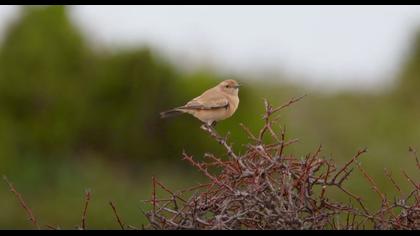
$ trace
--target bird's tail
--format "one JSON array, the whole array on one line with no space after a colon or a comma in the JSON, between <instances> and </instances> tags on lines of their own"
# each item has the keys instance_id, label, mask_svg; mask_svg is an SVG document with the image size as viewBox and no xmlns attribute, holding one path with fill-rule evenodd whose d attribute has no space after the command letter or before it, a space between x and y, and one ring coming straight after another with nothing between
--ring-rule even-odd
<instances>
[{"instance_id":1,"label":"bird's tail","mask_svg":"<svg viewBox=\"0 0 420 236\"><path fill-rule=\"evenodd\" d=\"M180 115L184 113L183 111L175 108L176 109L173 109L166 111L160 113L161 118L167 118Z\"/></svg>"}]
</instances>

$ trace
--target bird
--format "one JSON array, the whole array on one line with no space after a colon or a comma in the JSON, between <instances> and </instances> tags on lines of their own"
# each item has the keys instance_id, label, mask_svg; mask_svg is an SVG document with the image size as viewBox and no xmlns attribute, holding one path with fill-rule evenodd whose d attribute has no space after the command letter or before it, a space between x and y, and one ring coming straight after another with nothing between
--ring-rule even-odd
<instances>
[{"instance_id":1,"label":"bird","mask_svg":"<svg viewBox=\"0 0 420 236\"><path fill-rule=\"evenodd\" d=\"M199 96L194 98L182 106L171 109L160 113L161 118L171 117L186 113L191 115L198 119L209 127L215 127L216 123L232 116L238 108L239 102L239 90L240 84L236 81L232 79L228 79L221 82L216 86L205 91Z\"/></svg>"}]
</instances>

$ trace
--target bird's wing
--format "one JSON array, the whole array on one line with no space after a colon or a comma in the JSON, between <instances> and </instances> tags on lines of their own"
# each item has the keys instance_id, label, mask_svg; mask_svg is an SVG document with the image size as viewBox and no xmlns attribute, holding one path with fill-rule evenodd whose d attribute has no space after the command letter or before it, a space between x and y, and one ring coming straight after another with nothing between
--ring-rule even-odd
<instances>
[{"instance_id":1,"label":"bird's wing","mask_svg":"<svg viewBox=\"0 0 420 236\"><path fill-rule=\"evenodd\" d=\"M180 109L186 109L205 110L209 110L221 108L226 108L229 104L229 102L227 98L218 94L212 93L204 93L204 94L196 98L195 98L189 102L184 106L180 107Z\"/></svg>"}]
</instances>

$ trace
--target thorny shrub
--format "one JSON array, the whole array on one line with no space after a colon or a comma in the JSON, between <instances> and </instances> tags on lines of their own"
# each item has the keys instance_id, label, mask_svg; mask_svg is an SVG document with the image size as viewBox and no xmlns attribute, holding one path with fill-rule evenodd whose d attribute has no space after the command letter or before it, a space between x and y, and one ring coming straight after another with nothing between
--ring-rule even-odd
<instances>
[{"instance_id":1,"label":"thorny shrub","mask_svg":"<svg viewBox=\"0 0 420 236\"><path fill-rule=\"evenodd\" d=\"M367 228L380 229L420 229L420 185L410 178L406 172L402 172L413 187L409 193L391 201L380 191L375 182L360 164L359 157L367 151L366 149L359 150L344 166L339 167L332 161L321 157L321 146L303 159L284 152L288 147L296 142L296 138L288 141L285 137L285 127L278 133L272 128L279 117L272 117L283 109L300 100L304 96L291 100L279 107L274 108L265 99L264 125L258 134L253 134L246 126L240 124L251 140L244 155L237 155L225 137L221 137L214 128L204 125L201 128L208 133L225 148L229 159L224 160L212 154L205 154L206 162L200 162L184 152L183 158L207 177L208 183L195 186L185 190L173 192L153 177L153 188L152 199L147 201L153 208L145 214L150 223L147 227L153 229L363 229ZM351 173L353 165L359 169L374 191L381 198L381 208L374 212L369 211L361 198L348 190L344 184ZM335 201L328 198L326 192L331 188L336 188L352 199L357 205ZM159 200L156 195L156 187L162 188L171 197ZM385 172L395 188L400 192L400 188L394 180L389 172ZM415 158L418 170L420 166L415 150L409 148ZM192 193L188 198L184 197L186 193Z\"/></svg>"},{"instance_id":2,"label":"thorny shrub","mask_svg":"<svg viewBox=\"0 0 420 236\"><path fill-rule=\"evenodd\" d=\"M228 141L228 136L221 137L214 128L206 125L200 126L226 150L229 159L225 160L213 154L205 153L205 162L200 162L184 152L183 158L208 179L207 183L196 185L180 191L173 191L155 178L152 178L153 191L151 199L143 201L152 209L143 213L149 222L147 226L142 225L141 229L348 229L420 229L420 184L413 180L404 170L402 173L413 188L405 195L388 170L384 173L400 195L391 201L380 190L373 179L360 164L359 159L367 150L362 148L340 168L333 160L321 157L321 146L303 158L298 157L286 152L287 148L297 142L297 139L286 140L285 127L278 133L272 128L279 118L272 116L303 98L304 96L290 100L283 105L275 108L265 99L264 125L257 134L253 134L245 125L240 124L251 141L243 155L237 155ZM381 208L375 211L369 211L361 197L349 191L344 185L354 167L358 168L374 192L381 198ZM36 228L41 228L36 218L14 186L4 176L4 179L26 213L31 224ZM79 229L87 229L87 211L91 195L90 191L86 191L84 205ZM327 193L333 187L349 197L353 201L343 202L328 198ZM125 223L118 214L114 202L109 202L116 221L121 229L140 229ZM409 148L416 161L417 170L420 170L420 163L415 149ZM166 191L167 195L164 199L157 196L157 190ZM59 226L44 225L51 229L60 229Z\"/></svg>"}]
</instances>

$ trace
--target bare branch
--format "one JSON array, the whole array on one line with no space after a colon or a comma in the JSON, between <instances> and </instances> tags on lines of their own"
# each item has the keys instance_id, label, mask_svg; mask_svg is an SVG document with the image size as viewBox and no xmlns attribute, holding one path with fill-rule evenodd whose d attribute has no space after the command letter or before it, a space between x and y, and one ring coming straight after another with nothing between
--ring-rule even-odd
<instances>
[{"instance_id":1,"label":"bare branch","mask_svg":"<svg viewBox=\"0 0 420 236\"><path fill-rule=\"evenodd\" d=\"M80 228L81 229L86 230L87 228L86 219L87 221L87 213L88 205L91 199L91 193L90 189L87 189L85 192L85 202L82 217Z\"/></svg>"},{"instance_id":2,"label":"bare branch","mask_svg":"<svg viewBox=\"0 0 420 236\"><path fill-rule=\"evenodd\" d=\"M116 208L113 202L111 200L109 203L113 211L114 215L115 216L118 223L122 230L125 230L124 225L125 225L121 220L118 214L117 213Z\"/></svg>"},{"instance_id":3,"label":"bare branch","mask_svg":"<svg viewBox=\"0 0 420 236\"><path fill-rule=\"evenodd\" d=\"M8 184L10 190L15 196L19 202L22 207L25 211L27 215L29 220L34 227L38 229L40 229L40 227L35 216L34 215L32 211L28 206L21 195L15 188L14 186L8 179L4 174L3 177L4 181Z\"/></svg>"}]
</instances>

